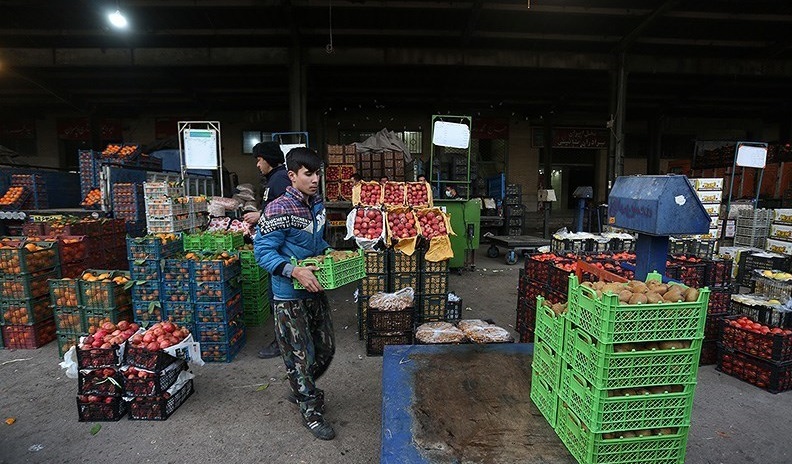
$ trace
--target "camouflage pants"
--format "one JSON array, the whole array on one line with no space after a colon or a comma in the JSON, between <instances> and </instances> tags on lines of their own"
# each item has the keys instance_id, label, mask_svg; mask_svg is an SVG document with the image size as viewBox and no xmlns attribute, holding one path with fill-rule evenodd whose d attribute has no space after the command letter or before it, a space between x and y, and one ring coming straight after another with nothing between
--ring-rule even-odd
<instances>
[{"instance_id":1,"label":"camouflage pants","mask_svg":"<svg viewBox=\"0 0 792 464\"><path fill-rule=\"evenodd\" d=\"M292 390L299 403L302 415L309 422L317 419L323 409L324 403L324 392L317 388L315 383L327 369L333 357L335 350L334 336L328 300L323 292L310 299L283 301L272 301L275 318L275 335L281 350Z\"/></svg>"}]
</instances>

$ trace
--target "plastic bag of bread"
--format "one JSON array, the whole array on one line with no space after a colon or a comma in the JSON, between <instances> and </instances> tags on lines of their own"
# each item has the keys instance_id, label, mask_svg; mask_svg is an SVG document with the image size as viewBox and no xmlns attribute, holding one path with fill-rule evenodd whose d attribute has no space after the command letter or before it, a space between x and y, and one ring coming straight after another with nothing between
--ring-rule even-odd
<instances>
[{"instance_id":1,"label":"plastic bag of bread","mask_svg":"<svg viewBox=\"0 0 792 464\"><path fill-rule=\"evenodd\" d=\"M368 303L369 308L384 311L401 311L413 307L414 301L414 290L410 287L405 288L393 293L388 293L378 292L371 296Z\"/></svg>"},{"instance_id":2,"label":"plastic bag of bread","mask_svg":"<svg viewBox=\"0 0 792 464\"><path fill-rule=\"evenodd\" d=\"M419 326L416 331L416 338L420 343L429 344L460 343L465 342L465 336L464 332L456 327L452 324L447 322L429 322Z\"/></svg>"},{"instance_id":3,"label":"plastic bag of bread","mask_svg":"<svg viewBox=\"0 0 792 464\"><path fill-rule=\"evenodd\" d=\"M473 342L481 344L490 343L497 343L512 342L513 338L508 331L500 327L481 320L464 320L459 322L459 326L467 338Z\"/></svg>"}]
</instances>

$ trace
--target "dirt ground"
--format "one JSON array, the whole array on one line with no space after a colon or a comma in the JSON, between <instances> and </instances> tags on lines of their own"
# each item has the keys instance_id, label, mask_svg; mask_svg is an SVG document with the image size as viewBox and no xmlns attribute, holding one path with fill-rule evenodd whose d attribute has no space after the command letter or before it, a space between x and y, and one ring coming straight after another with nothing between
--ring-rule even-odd
<instances>
[{"instance_id":1,"label":"dirt ground","mask_svg":"<svg viewBox=\"0 0 792 464\"><path fill-rule=\"evenodd\" d=\"M332 366L320 382L327 399L327 416L337 431L337 439L327 442L316 440L302 426L295 406L285 400L287 385L281 360L260 360L255 356L260 346L272 339L271 327L250 329L247 343L234 362L193 368L196 393L166 422L123 421L103 424L95 436L90 433L93 423L78 423L75 399L78 381L67 378L58 367L55 342L35 351L0 350L0 420L15 417L13 426L0 422L0 463L184 462L377 463L380 453L382 366L381 358L366 357L364 343L358 340L353 290L351 286L330 292L338 347ZM712 365L700 369L686 463L749 463L778 464L792 462L789 442L792 392L773 395L716 371ZM477 254L477 270L450 277L450 287L464 299L464 317L490 318L513 331L519 265L507 266L502 258L487 259L484 245Z\"/></svg>"}]
</instances>

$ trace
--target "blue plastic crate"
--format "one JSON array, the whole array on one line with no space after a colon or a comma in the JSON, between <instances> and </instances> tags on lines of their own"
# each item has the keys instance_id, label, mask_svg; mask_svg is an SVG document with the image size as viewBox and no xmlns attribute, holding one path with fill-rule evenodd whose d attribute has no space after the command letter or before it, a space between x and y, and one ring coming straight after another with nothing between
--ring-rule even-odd
<instances>
[{"instance_id":1,"label":"blue plastic crate","mask_svg":"<svg viewBox=\"0 0 792 464\"><path fill-rule=\"evenodd\" d=\"M151 281L160 280L162 277L162 273L161 262L157 260L138 260L134 261L130 261L129 266L131 278L133 280L142 280Z\"/></svg>"},{"instance_id":2,"label":"blue plastic crate","mask_svg":"<svg viewBox=\"0 0 792 464\"><path fill-rule=\"evenodd\" d=\"M241 271L241 265L237 254L229 266L224 260L205 260L194 262L192 269L192 279L196 282L224 282L240 275Z\"/></svg>"},{"instance_id":3,"label":"blue plastic crate","mask_svg":"<svg viewBox=\"0 0 792 464\"><path fill-rule=\"evenodd\" d=\"M148 236L136 238L127 237L127 257L129 261L133 261L142 259L149 260L159 260L169 257L182 250L182 238L181 233L176 233L177 239L163 244L161 239L156 236Z\"/></svg>"},{"instance_id":4,"label":"blue plastic crate","mask_svg":"<svg viewBox=\"0 0 792 464\"><path fill-rule=\"evenodd\" d=\"M201 343L230 343L232 338L238 330L239 327L243 327L244 323L240 315L228 323L196 323L194 332L196 340Z\"/></svg>"},{"instance_id":5,"label":"blue plastic crate","mask_svg":"<svg viewBox=\"0 0 792 464\"><path fill-rule=\"evenodd\" d=\"M243 347L246 341L246 333L244 327L238 327L237 331L232 335L230 343L201 343L201 356L204 362L231 362Z\"/></svg>"},{"instance_id":6,"label":"blue plastic crate","mask_svg":"<svg viewBox=\"0 0 792 464\"><path fill-rule=\"evenodd\" d=\"M188 281L192 280L194 261L180 256L164 259L164 265L163 280L168 281Z\"/></svg>"},{"instance_id":7,"label":"blue plastic crate","mask_svg":"<svg viewBox=\"0 0 792 464\"><path fill-rule=\"evenodd\" d=\"M503 173L498 175L487 179L488 195L490 197L498 199L503 199L506 193L506 189L505 176Z\"/></svg>"},{"instance_id":8,"label":"blue plastic crate","mask_svg":"<svg viewBox=\"0 0 792 464\"><path fill-rule=\"evenodd\" d=\"M243 309L241 295L237 295L225 303L194 303L195 313L195 319L196 323L228 323L233 320L237 316L242 313Z\"/></svg>"},{"instance_id":9,"label":"blue plastic crate","mask_svg":"<svg viewBox=\"0 0 792 464\"><path fill-rule=\"evenodd\" d=\"M230 281L222 282L198 282L193 285L193 301L198 302L226 302L236 295L241 293L241 284L237 278Z\"/></svg>"},{"instance_id":10,"label":"blue plastic crate","mask_svg":"<svg viewBox=\"0 0 792 464\"><path fill-rule=\"evenodd\" d=\"M193 301L193 293L192 289L193 285L190 281L162 281L162 287L163 301L172 302L189 302Z\"/></svg>"},{"instance_id":11,"label":"blue plastic crate","mask_svg":"<svg viewBox=\"0 0 792 464\"><path fill-rule=\"evenodd\" d=\"M189 302L173 302L167 301L162 303L164 314L164 319L175 323L181 326L187 325L193 328L195 321L195 308L193 303Z\"/></svg>"},{"instance_id":12,"label":"blue plastic crate","mask_svg":"<svg viewBox=\"0 0 792 464\"><path fill-rule=\"evenodd\" d=\"M132 302L143 302L148 303L154 301L160 301L161 293L161 285L160 281L141 281L132 286Z\"/></svg>"},{"instance_id":13,"label":"blue plastic crate","mask_svg":"<svg viewBox=\"0 0 792 464\"><path fill-rule=\"evenodd\" d=\"M132 301L132 313L134 321L142 325L152 324L164 320L164 315L161 302L157 301Z\"/></svg>"}]
</instances>

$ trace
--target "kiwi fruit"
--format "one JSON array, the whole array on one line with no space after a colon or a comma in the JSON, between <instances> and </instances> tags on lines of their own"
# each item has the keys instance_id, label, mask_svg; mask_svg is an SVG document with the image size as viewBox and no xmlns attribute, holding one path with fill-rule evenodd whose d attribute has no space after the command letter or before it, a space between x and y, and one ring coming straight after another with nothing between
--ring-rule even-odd
<instances>
[{"instance_id":1,"label":"kiwi fruit","mask_svg":"<svg viewBox=\"0 0 792 464\"><path fill-rule=\"evenodd\" d=\"M692 288L688 288L687 292L685 294L685 301L688 302L695 302L698 300L699 294L699 290L691 287Z\"/></svg>"},{"instance_id":2,"label":"kiwi fruit","mask_svg":"<svg viewBox=\"0 0 792 464\"><path fill-rule=\"evenodd\" d=\"M629 290L622 290L619 294L619 301L623 303L628 303L633 295L633 293Z\"/></svg>"},{"instance_id":3,"label":"kiwi fruit","mask_svg":"<svg viewBox=\"0 0 792 464\"><path fill-rule=\"evenodd\" d=\"M646 295L645 295L641 293L634 293L627 303L632 304L646 304L648 300Z\"/></svg>"},{"instance_id":4,"label":"kiwi fruit","mask_svg":"<svg viewBox=\"0 0 792 464\"><path fill-rule=\"evenodd\" d=\"M651 291L646 295L647 299L647 302L651 304L662 303L663 299L663 298L660 294L653 291Z\"/></svg>"}]
</instances>

